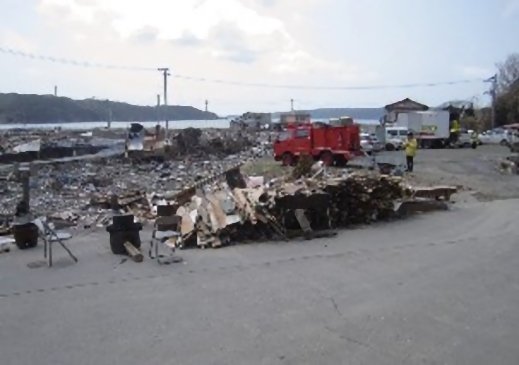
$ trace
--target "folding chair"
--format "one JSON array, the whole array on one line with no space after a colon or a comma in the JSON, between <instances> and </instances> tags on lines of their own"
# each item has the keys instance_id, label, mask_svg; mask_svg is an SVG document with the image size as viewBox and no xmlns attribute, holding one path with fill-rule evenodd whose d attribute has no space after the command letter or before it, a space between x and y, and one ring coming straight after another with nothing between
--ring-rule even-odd
<instances>
[{"instance_id":1,"label":"folding chair","mask_svg":"<svg viewBox=\"0 0 519 365\"><path fill-rule=\"evenodd\" d=\"M48 266L52 267L53 263L52 259L52 244L57 241L77 264L78 260L66 246L63 241L71 238L72 237L69 233L55 232L46 222L46 217L40 217L31 221L39 228L40 236L44 242L44 258L48 260Z\"/></svg>"},{"instance_id":2,"label":"folding chair","mask_svg":"<svg viewBox=\"0 0 519 365\"><path fill-rule=\"evenodd\" d=\"M179 260L173 256L175 251L176 246L183 247L183 239L181 231L181 227L182 217L177 215L171 216L159 216L155 221L154 227L150 244L149 258L156 259L159 264L169 264L173 262L178 262ZM159 245L163 245L170 251L168 256L159 253ZM165 261L160 260L167 257L171 260Z\"/></svg>"}]
</instances>

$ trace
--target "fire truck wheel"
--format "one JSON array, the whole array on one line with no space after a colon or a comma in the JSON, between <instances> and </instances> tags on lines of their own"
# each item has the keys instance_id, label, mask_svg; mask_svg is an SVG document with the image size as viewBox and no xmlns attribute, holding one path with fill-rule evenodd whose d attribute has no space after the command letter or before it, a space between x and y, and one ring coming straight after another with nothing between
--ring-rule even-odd
<instances>
[{"instance_id":1,"label":"fire truck wheel","mask_svg":"<svg viewBox=\"0 0 519 365\"><path fill-rule=\"evenodd\" d=\"M291 166L293 163L294 159L292 154L287 152L282 155L282 165L285 166Z\"/></svg>"},{"instance_id":2,"label":"fire truck wheel","mask_svg":"<svg viewBox=\"0 0 519 365\"><path fill-rule=\"evenodd\" d=\"M321 155L320 159L323 163L324 165L328 166L332 166L334 163L334 157L332 153L328 152L323 152Z\"/></svg>"},{"instance_id":3,"label":"fire truck wheel","mask_svg":"<svg viewBox=\"0 0 519 365\"><path fill-rule=\"evenodd\" d=\"M336 165L339 167L343 167L347 165L348 161L344 156L338 156L336 160Z\"/></svg>"}]
</instances>

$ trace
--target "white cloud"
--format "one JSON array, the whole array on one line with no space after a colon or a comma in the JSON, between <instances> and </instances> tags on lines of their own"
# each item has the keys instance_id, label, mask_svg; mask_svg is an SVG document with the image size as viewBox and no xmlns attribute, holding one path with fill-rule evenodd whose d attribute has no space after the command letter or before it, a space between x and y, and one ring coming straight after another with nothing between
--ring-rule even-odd
<instances>
[{"instance_id":1,"label":"white cloud","mask_svg":"<svg viewBox=\"0 0 519 365\"><path fill-rule=\"evenodd\" d=\"M291 16L286 16L288 10L293 9L293 0L149 0L145 1L111 0L39 0L39 10L48 27L55 35L51 44L42 53L54 56L96 63L149 67L170 67L172 74L249 83L273 84L338 85L342 80L359 84L373 81L374 74L340 60L331 60L315 54L306 47L304 39L298 37L297 31L289 32ZM162 81L159 74L82 68L79 72L72 67L65 67L53 80L71 92L114 99L140 103L153 103L156 94L162 92ZM190 104L201 107L206 98L212 101L213 108L223 105L227 112L232 104L240 110L247 105L271 105L298 95L292 90L275 89L271 90L222 85L217 83L188 81L184 79L172 78L169 91L170 103ZM311 7L320 5L317 0L299 0L297 12L300 23L304 23Z\"/></svg>"},{"instance_id":2,"label":"white cloud","mask_svg":"<svg viewBox=\"0 0 519 365\"><path fill-rule=\"evenodd\" d=\"M122 42L129 40L138 40L142 42L167 41L177 46L190 45L198 47L204 54L239 63L252 63L264 59L270 59L273 64L265 71L285 72L289 73L302 72L314 73L320 69L339 68L339 63L333 64L309 55L288 32L280 19L259 14L256 10L244 4L250 4L250 0L185 0L179 1L157 0L138 1L116 0L41 0L41 8L44 14L51 17L53 21L66 21L72 29L79 24L98 27L102 25L107 26L119 36ZM273 1L255 0L255 4L269 6L280 5L284 0ZM345 66L340 70L345 73L351 70L351 66ZM312 3L316 0L301 0Z\"/></svg>"},{"instance_id":3,"label":"white cloud","mask_svg":"<svg viewBox=\"0 0 519 365\"><path fill-rule=\"evenodd\" d=\"M42 8L47 11L54 11L65 8L69 9L68 20L75 21L93 22L97 13L107 13L113 16L112 26L123 37L128 37L144 27L153 27L159 30L158 38L163 40L176 39L182 36L183 32L187 31L199 38L206 38L210 30L220 22L234 23L242 31L248 34L270 34L276 31L283 31L283 23L277 19L260 15L237 0L210 0L206 1L194 0L171 1L159 0L136 1L118 0L42 0Z\"/></svg>"},{"instance_id":4,"label":"white cloud","mask_svg":"<svg viewBox=\"0 0 519 365\"><path fill-rule=\"evenodd\" d=\"M0 39L2 46L24 52L29 52L27 53L35 52L37 49L36 45L29 39L14 31L10 29L8 29L0 33Z\"/></svg>"}]
</instances>

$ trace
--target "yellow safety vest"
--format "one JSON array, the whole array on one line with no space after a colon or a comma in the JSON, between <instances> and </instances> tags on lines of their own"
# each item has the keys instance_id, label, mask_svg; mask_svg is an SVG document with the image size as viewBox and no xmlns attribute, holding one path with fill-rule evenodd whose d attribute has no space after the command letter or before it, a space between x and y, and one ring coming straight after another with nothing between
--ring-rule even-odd
<instances>
[{"instance_id":1,"label":"yellow safety vest","mask_svg":"<svg viewBox=\"0 0 519 365\"><path fill-rule=\"evenodd\" d=\"M451 132L459 132L460 130L460 126L458 121L457 120L453 120L455 121L452 121Z\"/></svg>"},{"instance_id":2,"label":"yellow safety vest","mask_svg":"<svg viewBox=\"0 0 519 365\"><path fill-rule=\"evenodd\" d=\"M417 148L417 140L414 138L413 138L405 142L404 143L406 156L415 157Z\"/></svg>"}]
</instances>

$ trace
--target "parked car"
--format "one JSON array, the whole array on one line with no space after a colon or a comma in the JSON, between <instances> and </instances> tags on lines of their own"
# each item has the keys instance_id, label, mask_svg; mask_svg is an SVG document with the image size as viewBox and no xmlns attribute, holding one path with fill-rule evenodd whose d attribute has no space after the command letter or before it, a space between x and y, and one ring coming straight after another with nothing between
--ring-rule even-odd
<instances>
[{"instance_id":1,"label":"parked car","mask_svg":"<svg viewBox=\"0 0 519 365\"><path fill-rule=\"evenodd\" d=\"M471 130L461 129L461 134L460 132L459 138L454 145L454 147L461 148L468 148L472 146L472 132Z\"/></svg>"},{"instance_id":2,"label":"parked car","mask_svg":"<svg viewBox=\"0 0 519 365\"><path fill-rule=\"evenodd\" d=\"M382 150L382 146L376 137L371 136L370 134L363 133L361 134L360 135L360 139L361 149L368 154L370 154L373 152L379 152Z\"/></svg>"},{"instance_id":3,"label":"parked car","mask_svg":"<svg viewBox=\"0 0 519 365\"><path fill-rule=\"evenodd\" d=\"M482 144L499 144L503 146L506 146L513 143L517 142L519 139L516 131L501 129L503 128L498 128L481 133L478 137Z\"/></svg>"}]
</instances>

